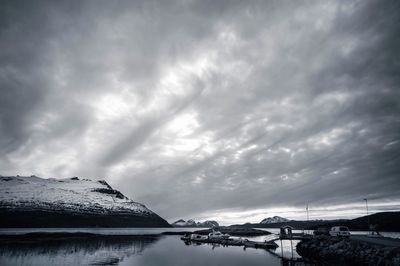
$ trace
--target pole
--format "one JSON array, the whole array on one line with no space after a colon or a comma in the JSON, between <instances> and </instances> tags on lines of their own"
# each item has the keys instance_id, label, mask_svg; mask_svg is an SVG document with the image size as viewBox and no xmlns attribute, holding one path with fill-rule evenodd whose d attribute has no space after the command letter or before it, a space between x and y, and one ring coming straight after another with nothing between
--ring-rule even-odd
<instances>
[{"instance_id":1,"label":"pole","mask_svg":"<svg viewBox=\"0 0 400 266\"><path fill-rule=\"evenodd\" d=\"M368 225L368 230L366 231L369 231L370 227L369 211L368 208L368 202L367 198L364 199L366 203L366 206L367 217Z\"/></svg>"},{"instance_id":2,"label":"pole","mask_svg":"<svg viewBox=\"0 0 400 266\"><path fill-rule=\"evenodd\" d=\"M308 202L306 205L307 218L307 222L309 222L309 211ZM303 233L304 235L304 230Z\"/></svg>"},{"instance_id":3,"label":"pole","mask_svg":"<svg viewBox=\"0 0 400 266\"><path fill-rule=\"evenodd\" d=\"M307 221L309 221L309 211L308 202L306 206L307 216Z\"/></svg>"},{"instance_id":4,"label":"pole","mask_svg":"<svg viewBox=\"0 0 400 266\"><path fill-rule=\"evenodd\" d=\"M293 248L292 239L290 239L291 243L291 257L293 260Z\"/></svg>"}]
</instances>

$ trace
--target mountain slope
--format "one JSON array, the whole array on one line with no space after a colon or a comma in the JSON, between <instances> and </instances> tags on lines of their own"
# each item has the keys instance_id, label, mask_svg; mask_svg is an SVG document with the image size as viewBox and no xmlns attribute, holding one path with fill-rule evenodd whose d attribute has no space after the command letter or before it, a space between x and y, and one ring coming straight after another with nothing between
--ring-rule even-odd
<instances>
[{"instance_id":1,"label":"mountain slope","mask_svg":"<svg viewBox=\"0 0 400 266\"><path fill-rule=\"evenodd\" d=\"M66 179L44 179L33 176L29 177L11 176L5 177L0 175L0 227L171 227L166 221L140 203L135 202L127 198L120 192L115 190L104 181L94 181L86 179L81 180L77 177Z\"/></svg>"}]
</instances>

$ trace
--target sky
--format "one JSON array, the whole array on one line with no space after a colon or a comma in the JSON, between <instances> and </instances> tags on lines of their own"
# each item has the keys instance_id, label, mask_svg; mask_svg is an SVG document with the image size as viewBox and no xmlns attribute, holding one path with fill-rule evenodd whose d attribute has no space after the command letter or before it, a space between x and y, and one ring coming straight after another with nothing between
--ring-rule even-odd
<instances>
[{"instance_id":1,"label":"sky","mask_svg":"<svg viewBox=\"0 0 400 266\"><path fill-rule=\"evenodd\" d=\"M310 219L354 218L366 214L364 197L368 199L370 212L400 211L400 1L195 1L189 0L167 1L10 1L0 0L0 174L64 178L74 176L95 179L103 179L132 199L142 203L170 222L181 218L201 220L214 219L223 224L258 222L267 217L277 215L292 219L306 219L305 206L309 205Z\"/></svg>"}]
</instances>

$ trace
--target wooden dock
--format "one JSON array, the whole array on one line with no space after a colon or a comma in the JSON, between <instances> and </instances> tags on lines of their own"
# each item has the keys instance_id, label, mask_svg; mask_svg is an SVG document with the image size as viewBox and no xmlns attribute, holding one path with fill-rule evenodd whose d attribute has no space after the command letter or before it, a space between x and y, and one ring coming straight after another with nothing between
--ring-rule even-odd
<instances>
[{"instance_id":1,"label":"wooden dock","mask_svg":"<svg viewBox=\"0 0 400 266\"><path fill-rule=\"evenodd\" d=\"M304 261L300 258L293 257L293 246L292 249L292 256L290 257L284 256L283 251L281 253L274 251L280 246L275 243L276 240L280 240L279 234L277 237L267 241L263 242L253 241L245 239L231 239L233 238L225 239L192 239L186 236L181 237L181 241L182 239L187 245L194 244L213 244L225 246L243 246L244 249L248 248L263 249L267 251L274 256L278 257L281 261L282 265L289 266L294 266L298 263Z\"/></svg>"},{"instance_id":2,"label":"wooden dock","mask_svg":"<svg viewBox=\"0 0 400 266\"><path fill-rule=\"evenodd\" d=\"M284 235L280 234L275 236L276 237L263 242L247 240L248 239L231 239L233 238L225 239L212 239L208 238L204 239L192 239L191 237L185 236L181 237L181 241L182 240L186 242L200 243L219 244L226 246L241 246L253 248L275 249L279 246L274 241L281 240L279 241L286 240L304 240L312 238L312 235L300 234L296 234Z\"/></svg>"},{"instance_id":3,"label":"wooden dock","mask_svg":"<svg viewBox=\"0 0 400 266\"><path fill-rule=\"evenodd\" d=\"M301 258L294 257L294 252L296 248L293 244L293 240L305 240L310 239L314 236L308 234L300 233L294 233L292 227L288 226L284 226L280 228L280 233L276 235L271 235L272 237L267 240L263 242L256 241L252 241L247 239L237 238L212 238L204 236L198 234L194 234L186 235L180 238L187 244L195 243L199 244L204 243L213 244L217 244L225 246L242 246L245 248L253 248L258 249L258 248L266 250L275 256L279 257L282 261L283 265L294 265L298 262L302 261ZM284 256L283 247L283 241L290 240L291 256ZM279 246L281 253L275 251ZM276 242L274 241L280 241L280 247Z\"/></svg>"},{"instance_id":4,"label":"wooden dock","mask_svg":"<svg viewBox=\"0 0 400 266\"><path fill-rule=\"evenodd\" d=\"M307 240L312 238L314 236L307 234L298 233L294 233L290 235L279 235L276 240Z\"/></svg>"}]
</instances>

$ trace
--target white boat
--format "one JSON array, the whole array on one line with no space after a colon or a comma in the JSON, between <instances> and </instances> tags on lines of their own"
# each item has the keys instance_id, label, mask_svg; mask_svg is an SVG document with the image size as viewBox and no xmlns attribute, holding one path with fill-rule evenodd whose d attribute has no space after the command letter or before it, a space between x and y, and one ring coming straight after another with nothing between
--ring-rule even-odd
<instances>
[{"instance_id":1,"label":"white boat","mask_svg":"<svg viewBox=\"0 0 400 266\"><path fill-rule=\"evenodd\" d=\"M219 240L222 239L229 239L230 235L228 234L222 234L221 232L217 231L212 230L214 231L210 233L209 232L208 238L211 239Z\"/></svg>"},{"instance_id":2,"label":"white boat","mask_svg":"<svg viewBox=\"0 0 400 266\"><path fill-rule=\"evenodd\" d=\"M208 238L209 237L197 234L191 234L190 239L193 240L207 240Z\"/></svg>"}]
</instances>

